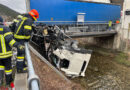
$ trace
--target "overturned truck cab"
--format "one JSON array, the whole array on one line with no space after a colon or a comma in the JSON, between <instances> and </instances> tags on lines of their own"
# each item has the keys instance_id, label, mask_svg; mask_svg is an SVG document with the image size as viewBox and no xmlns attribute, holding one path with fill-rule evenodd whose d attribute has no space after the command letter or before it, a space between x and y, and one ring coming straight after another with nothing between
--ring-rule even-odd
<instances>
[{"instance_id":1,"label":"overturned truck cab","mask_svg":"<svg viewBox=\"0 0 130 90\"><path fill-rule=\"evenodd\" d=\"M54 51L53 53L58 57L60 61L59 60L60 65L58 65L60 70L65 72L66 75L70 77L72 77L85 76L85 72L89 62L91 55L92 51L90 50L81 49L77 48L78 49L71 48L71 45L69 48L65 48L65 47L61 49L59 49L59 48Z\"/></svg>"}]
</instances>

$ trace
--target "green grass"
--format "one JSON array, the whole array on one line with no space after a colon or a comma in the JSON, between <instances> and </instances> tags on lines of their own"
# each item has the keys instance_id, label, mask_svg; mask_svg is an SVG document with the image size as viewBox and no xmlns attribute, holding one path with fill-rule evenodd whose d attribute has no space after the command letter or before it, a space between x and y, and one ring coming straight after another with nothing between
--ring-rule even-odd
<instances>
[{"instance_id":1,"label":"green grass","mask_svg":"<svg viewBox=\"0 0 130 90\"><path fill-rule=\"evenodd\" d=\"M103 48L96 46L91 46L79 44L81 45L79 46L83 48L84 46L84 48L93 50L93 52L99 53L104 56L109 57L113 58L111 59L113 60L120 64L130 67L130 60L128 60L128 54L121 52L110 49Z\"/></svg>"},{"instance_id":2,"label":"green grass","mask_svg":"<svg viewBox=\"0 0 130 90\"><path fill-rule=\"evenodd\" d=\"M115 57L115 61L120 64L122 64L126 66L130 66L130 61L128 59L128 55L125 53L122 52L118 53Z\"/></svg>"}]
</instances>

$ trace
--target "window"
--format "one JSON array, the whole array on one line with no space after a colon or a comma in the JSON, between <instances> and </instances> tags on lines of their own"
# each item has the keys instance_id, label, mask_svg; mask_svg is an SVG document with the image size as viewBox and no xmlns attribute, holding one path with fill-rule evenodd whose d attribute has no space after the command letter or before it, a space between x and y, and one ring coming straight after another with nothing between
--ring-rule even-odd
<instances>
[{"instance_id":1,"label":"window","mask_svg":"<svg viewBox=\"0 0 130 90\"><path fill-rule=\"evenodd\" d=\"M126 15L130 15L130 11L126 11L125 14Z\"/></svg>"},{"instance_id":2,"label":"window","mask_svg":"<svg viewBox=\"0 0 130 90\"><path fill-rule=\"evenodd\" d=\"M69 60L65 59L64 59L62 60L61 60L60 64L61 68L66 68L66 70L69 66L69 62L70 64Z\"/></svg>"},{"instance_id":3,"label":"window","mask_svg":"<svg viewBox=\"0 0 130 90\"><path fill-rule=\"evenodd\" d=\"M85 60L82 66L81 71L82 72L83 72L87 63Z\"/></svg>"}]
</instances>

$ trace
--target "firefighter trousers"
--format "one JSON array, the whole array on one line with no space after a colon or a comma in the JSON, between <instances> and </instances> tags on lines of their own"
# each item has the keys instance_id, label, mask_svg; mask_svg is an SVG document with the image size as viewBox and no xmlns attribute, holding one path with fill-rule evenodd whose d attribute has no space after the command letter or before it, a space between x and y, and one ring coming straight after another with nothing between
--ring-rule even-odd
<instances>
[{"instance_id":1,"label":"firefighter trousers","mask_svg":"<svg viewBox=\"0 0 130 90\"><path fill-rule=\"evenodd\" d=\"M7 85L8 85L13 81L12 72L11 58L12 57L8 57L10 58L0 59L0 72L2 77L0 79L2 80L4 75L3 70L5 72L6 84Z\"/></svg>"},{"instance_id":2,"label":"firefighter trousers","mask_svg":"<svg viewBox=\"0 0 130 90\"><path fill-rule=\"evenodd\" d=\"M25 49L24 51L19 49L18 48L17 55L17 62L16 67L17 65L17 70L25 70L26 69L25 58ZM16 40L17 42L24 46L24 42L22 41L20 41L20 42Z\"/></svg>"}]
</instances>

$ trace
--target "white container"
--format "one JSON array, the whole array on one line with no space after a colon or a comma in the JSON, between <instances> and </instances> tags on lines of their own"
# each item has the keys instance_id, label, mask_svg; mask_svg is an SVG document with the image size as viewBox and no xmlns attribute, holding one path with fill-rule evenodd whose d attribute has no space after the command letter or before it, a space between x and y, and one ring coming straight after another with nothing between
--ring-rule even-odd
<instances>
[{"instance_id":1,"label":"white container","mask_svg":"<svg viewBox=\"0 0 130 90\"><path fill-rule=\"evenodd\" d=\"M84 23L85 19L85 14L87 13L77 13L77 22L79 22Z\"/></svg>"}]
</instances>

